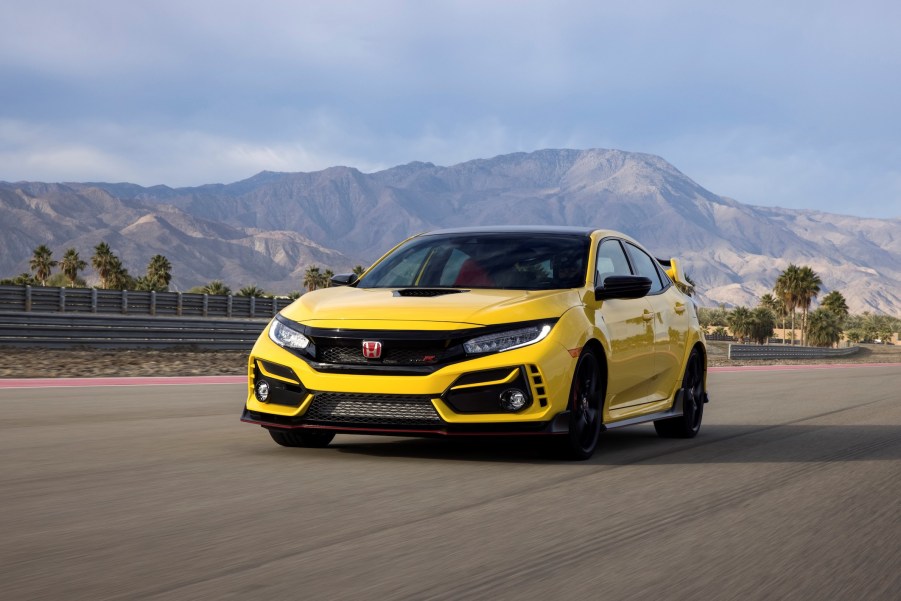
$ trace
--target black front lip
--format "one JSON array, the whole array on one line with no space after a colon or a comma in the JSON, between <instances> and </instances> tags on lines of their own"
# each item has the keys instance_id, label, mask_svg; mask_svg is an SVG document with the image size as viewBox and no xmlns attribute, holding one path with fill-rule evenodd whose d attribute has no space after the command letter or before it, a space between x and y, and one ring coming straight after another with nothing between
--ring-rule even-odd
<instances>
[{"instance_id":1,"label":"black front lip","mask_svg":"<svg viewBox=\"0 0 901 601\"><path fill-rule=\"evenodd\" d=\"M300 429L330 430L336 433L426 437L461 436L521 436L560 435L568 432L568 412L562 412L549 422L513 422L474 424L450 424L446 422L432 426L415 426L393 425L306 423L303 417L287 417L250 411L245 408L241 417L242 422L259 425L267 429L285 430Z\"/></svg>"}]
</instances>

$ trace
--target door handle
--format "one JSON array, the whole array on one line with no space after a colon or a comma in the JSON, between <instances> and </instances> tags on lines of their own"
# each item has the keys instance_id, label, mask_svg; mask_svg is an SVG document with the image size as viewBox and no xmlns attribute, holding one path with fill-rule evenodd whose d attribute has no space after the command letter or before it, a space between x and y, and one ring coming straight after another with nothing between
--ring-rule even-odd
<instances>
[{"instance_id":1,"label":"door handle","mask_svg":"<svg viewBox=\"0 0 901 601\"><path fill-rule=\"evenodd\" d=\"M653 319L654 317L654 313L646 309L645 309L643 313L643 318L645 321L649 321Z\"/></svg>"},{"instance_id":2,"label":"door handle","mask_svg":"<svg viewBox=\"0 0 901 601\"><path fill-rule=\"evenodd\" d=\"M676 313L681 314L685 312L686 306L684 303L678 302L676 303L675 304L674 309Z\"/></svg>"}]
</instances>

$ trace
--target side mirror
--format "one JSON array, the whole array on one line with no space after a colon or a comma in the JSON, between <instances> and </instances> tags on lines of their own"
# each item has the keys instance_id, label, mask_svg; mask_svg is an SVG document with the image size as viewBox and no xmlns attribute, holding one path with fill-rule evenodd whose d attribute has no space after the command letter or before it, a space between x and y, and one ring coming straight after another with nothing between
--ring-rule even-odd
<instances>
[{"instance_id":1,"label":"side mirror","mask_svg":"<svg viewBox=\"0 0 901 601\"><path fill-rule=\"evenodd\" d=\"M357 274L353 273L347 274L341 274L335 275L329 279L332 286L346 286L354 284L358 278Z\"/></svg>"},{"instance_id":2,"label":"side mirror","mask_svg":"<svg viewBox=\"0 0 901 601\"><path fill-rule=\"evenodd\" d=\"M626 276L620 275L613 275L605 278L600 286L595 289L595 300L616 299L632 299L641 298L647 295L651 288L652 284L651 279L641 276L630 275Z\"/></svg>"}]
</instances>

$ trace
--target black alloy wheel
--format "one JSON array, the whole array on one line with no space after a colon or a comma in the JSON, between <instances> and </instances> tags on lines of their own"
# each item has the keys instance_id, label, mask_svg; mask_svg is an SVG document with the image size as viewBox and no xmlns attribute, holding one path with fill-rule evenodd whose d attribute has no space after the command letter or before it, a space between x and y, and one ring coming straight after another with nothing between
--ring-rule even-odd
<instances>
[{"instance_id":1,"label":"black alloy wheel","mask_svg":"<svg viewBox=\"0 0 901 601\"><path fill-rule=\"evenodd\" d=\"M569 432L564 443L564 454L567 458L575 460L586 460L593 455L597 447L601 431L603 400L603 390L599 360L591 350L585 350L580 357L576 366L570 393L570 413Z\"/></svg>"},{"instance_id":2,"label":"black alloy wheel","mask_svg":"<svg viewBox=\"0 0 901 601\"><path fill-rule=\"evenodd\" d=\"M335 436L334 432L326 430L293 430L269 429L270 435L275 442L282 446L291 447L322 448L327 446Z\"/></svg>"},{"instance_id":3,"label":"black alloy wheel","mask_svg":"<svg viewBox=\"0 0 901 601\"><path fill-rule=\"evenodd\" d=\"M705 394L703 362L701 353L695 348L691 353L687 362L682 384L682 395L683 415L678 417L655 421L654 425L659 436L667 438L694 438L700 430L703 416Z\"/></svg>"}]
</instances>

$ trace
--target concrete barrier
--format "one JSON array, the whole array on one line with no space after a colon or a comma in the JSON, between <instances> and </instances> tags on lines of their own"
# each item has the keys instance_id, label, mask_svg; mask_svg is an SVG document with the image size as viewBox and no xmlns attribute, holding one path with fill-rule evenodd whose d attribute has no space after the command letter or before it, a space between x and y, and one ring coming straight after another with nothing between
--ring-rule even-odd
<instances>
[{"instance_id":1,"label":"concrete barrier","mask_svg":"<svg viewBox=\"0 0 901 601\"><path fill-rule=\"evenodd\" d=\"M728 355L730 360L754 360L783 359L820 359L853 355L859 351L861 347L838 348L840 349L801 346L730 344Z\"/></svg>"}]
</instances>

